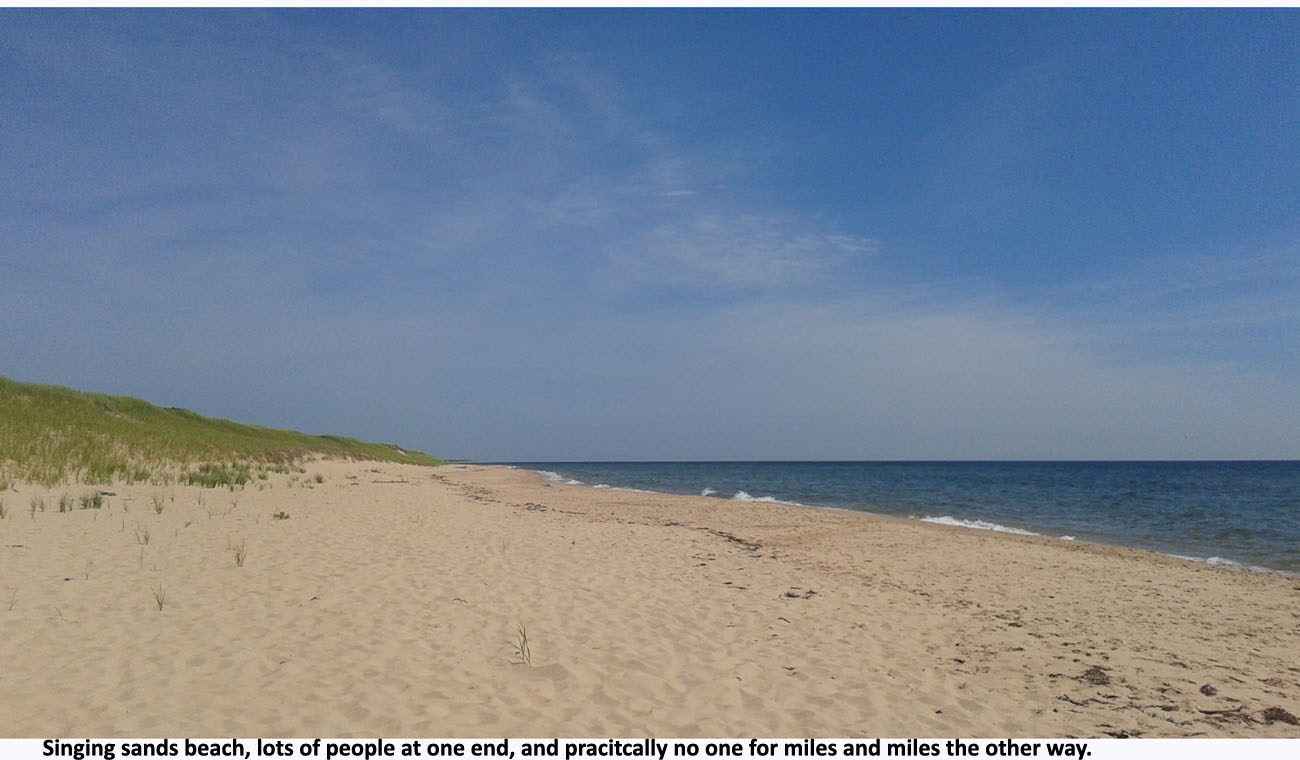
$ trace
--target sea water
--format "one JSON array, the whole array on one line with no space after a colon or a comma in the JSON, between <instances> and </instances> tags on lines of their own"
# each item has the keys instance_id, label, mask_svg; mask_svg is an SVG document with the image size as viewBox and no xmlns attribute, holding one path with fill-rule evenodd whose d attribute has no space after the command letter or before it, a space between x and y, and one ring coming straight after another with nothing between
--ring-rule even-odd
<instances>
[{"instance_id":1,"label":"sea water","mask_svg":"<svg viewBox=\"0 0 1300 760\"><path fill-rule=\"evenodd\" d=\"M699 495L733 501L769 501L872 512L970 528L1046 536L1147 549L1217 565L1300 576L1300 461L1233 462L518 462L509 464L538 471L549 481L577 485Z\"/></svg>"}]
</instances>

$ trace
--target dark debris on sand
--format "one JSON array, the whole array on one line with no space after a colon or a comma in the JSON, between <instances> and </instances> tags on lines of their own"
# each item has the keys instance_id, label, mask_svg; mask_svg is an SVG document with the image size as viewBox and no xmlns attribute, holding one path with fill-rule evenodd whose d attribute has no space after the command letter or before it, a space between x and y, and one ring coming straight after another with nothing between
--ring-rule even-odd
<instances>
[{"instance_id":1,"label":"dark debris on sand","mask_svg":"<svg viewBox=\"0 0 1300 760\"><path fill-rule=\"evenodd\" d=\"M1108 674L1101 668L1097 666L1093 666L1084 671L1081 677L1083 680L1095 685L1107 685L1111 682Z\"/></svg>"}]
</instances>

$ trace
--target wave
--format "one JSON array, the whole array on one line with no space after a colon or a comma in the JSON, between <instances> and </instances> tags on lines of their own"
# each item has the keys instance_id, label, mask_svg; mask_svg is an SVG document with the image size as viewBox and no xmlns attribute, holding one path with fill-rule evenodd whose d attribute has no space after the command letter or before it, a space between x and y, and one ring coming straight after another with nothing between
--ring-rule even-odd
<instances>
[{"instance_id":1,"label":"wave","mask_svg":"<svg viewBox=\"0 0 1300 760\"><path fill-rule=\"evenodd\" d=\"M965 520L945 515L936 517L931 516L916 518L923 522L959 527L969 528L1021 535L1036 536L1041 534L1018 528L1006 526L991 522L980 520Z\"/></svg>"},{"instance_id":2,"label":"wave","mask_svg":"<svg viewBox=\"0 0 1300 760\"><path fill-rule=\"evenodd\" d=\"M732 496L732 500L744 502L786 503L769 496L755 497L740 489Z\"/></svg>"},{"instance_id":3,"label":"wave","mask_svg":"<svg viewBox=\"0 0 1300 760\"><path fill-rule=\"evenodd\" d=\"M1227 569L1269 574L1287 577L1300 577L1300 573L1289 572L1240 562L1219 556L1201 557L1174 554L1170 554L1170 556L1215 567L1219 567Z\"/></svg>"},{"instance_id":4,"label":"wave","mask_svg":"<svg viewBox=\"0 0 1300 760\"><path fill-rule=\"evenodd\" d=\"M712 488L706 487L702 490L700 495L705 497L710 496L717 494L717 491Z\"/></svg>"},{"instance_id":5,"label":"wave","mask_svg":"<svg viewBox=\"0 0 1300 760\"><path fill-rule=\"evenodd\" d=\"M582 481L572 479L568 479L555 472L551 471L539 470L538 473L543 479L551 483L570 485L585 485Z\"/></svg>"},{"instance_id":6,"label":"wave","mask_svg":"<svg viewBox=\"0 0 1300 760\"><path fill-rule=\"evenodd\" d=\"M756 497L743 490L738 490L730 499L734 501L756 503L771 503L791 506L806 507L811 505L808 505L793 501L779 499L771 496L760 496Z\"/></svg>"}]
</instances>

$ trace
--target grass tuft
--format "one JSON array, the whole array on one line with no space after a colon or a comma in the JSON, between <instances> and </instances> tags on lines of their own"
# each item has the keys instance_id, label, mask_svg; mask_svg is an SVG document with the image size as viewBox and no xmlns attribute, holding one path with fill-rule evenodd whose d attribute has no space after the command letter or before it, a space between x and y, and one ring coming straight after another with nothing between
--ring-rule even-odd
<instances>
[{"instance_id":1,"label":"grass tuft","mask_svg":"<svg viewBox=\"0 0 1300 760\"><path fill-rule=\"evenodd\" d=\"M531 666L531 653L529 639L525 626L522 622L517 624L516 629L516 637L512 644L514 648L516 658L524 664Z\"/></svg>"},{"instance_id":2,"label":"grass tuft","mask_svg":"<svg viewBox=\"0 0 1300 760\"><path fill-rule=\"evenodd\" d=\"M159 612L163 609L166 595L161 582L154 588L154 596Z\"/></svg>"},{"instance_id":3,"label":"grass tuft","mask_svg":"<svg viewBox=\"0 0 1300 760\"><path fill-rule=\"evenodd\" d=\"M232 549L237 567L243 567L247 554L245 540L242 538L238 545L233 546Z\"/></svg>"},{"instance_id":4,"label":"grass tuft","mask_svg":"<svg viewBox=\"0 0 1300 760\"><path fill-rule=\"evenodd\" d=\"M251 478L249 466L235 463L225 464L218 464L206 463L199 466L196 470L186 473L185 480L188 484L211 488L226 487L233 491L237 487L242 488Z\"/></svg>"}]
</instances>

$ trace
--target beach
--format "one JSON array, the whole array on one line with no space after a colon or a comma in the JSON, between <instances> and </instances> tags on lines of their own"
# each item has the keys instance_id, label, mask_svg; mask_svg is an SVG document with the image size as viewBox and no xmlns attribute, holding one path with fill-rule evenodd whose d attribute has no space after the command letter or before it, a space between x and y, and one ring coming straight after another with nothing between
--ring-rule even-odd
<instances>
[{"instance_id":1,"label":"beach","mask_svg":"<svg viewBox=\"0 0 1300 760\"><path fill-rule=\"evenodd\" d=\"M975 530L844 511L555 484L527 470L470 465L424 466L320 459L235 490L176 485L16 486L3 497L0 545L0 733L8 737L227 736L995 737L1300 737L1300 657L1300 579L1208 566L1146 551ZM106 490L101 507L82 509L77 499ZM64 493L75 503L60 513Z\"/></svg>"}]
</instances>

